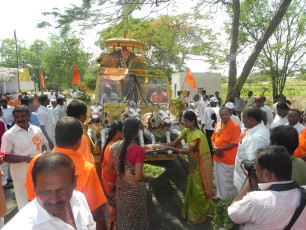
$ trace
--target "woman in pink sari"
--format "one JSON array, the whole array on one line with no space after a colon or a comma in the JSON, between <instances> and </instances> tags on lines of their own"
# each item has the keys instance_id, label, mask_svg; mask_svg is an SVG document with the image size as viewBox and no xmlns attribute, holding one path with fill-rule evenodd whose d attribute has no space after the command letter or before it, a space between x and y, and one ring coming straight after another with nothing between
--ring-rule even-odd
<instances>
[{"instance_id":1,"label":"woman in pink sari","mask_svg":"<svg viewBox=\"0 0 306 230\"><path fill-rule=\"evenodd\" d=\"M145 156L145 152L144 148L136 144L135 142L138 135L139 125L140 125L138 120L134 118L128 118L123 125L123 141L116 142L110 149L111 158L118 173L118 177L116 183L116 194L117 216L116 228L122 230L129 230L140 229L138 230L148 229L149 223L148 224L147 201L147 193L145 185L145 182L149 182L154 178L151 176L143 174L143 168Z\"/></svg>"}]
</instances>

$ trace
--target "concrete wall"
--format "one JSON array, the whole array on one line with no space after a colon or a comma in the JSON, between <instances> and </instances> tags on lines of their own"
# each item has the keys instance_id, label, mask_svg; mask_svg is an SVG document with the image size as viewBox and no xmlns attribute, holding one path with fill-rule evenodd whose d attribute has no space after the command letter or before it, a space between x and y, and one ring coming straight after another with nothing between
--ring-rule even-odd
<instances>
[{"instance_id":1,"label":"concrete wall","mask_svg":"<svg viewBox=\"0 0 306 230\"><path fill-rule=\"evenodd\" d=\"M0 82L0 91L4 93L18 94L18 83L17 74L11 81L5 82ZM20 81L20 90L34 90L34 82L32 81Z\"/></svg>"},{"instance_id":2,"label":"concrete wall","mask_svg":"<svg viewBox=\"0 0 306 230\"><path fill-rule=\"evenodd\" d=\"M219 91L221 96L222 92L221 91L221 73L213 73L209 72L201 73L192 73L196 82L196 88L192 89L190 85L186 82L184 84L185 77L187 73L188 72L180 72L172 75L172 85L173 95L171 96L176 97L177 95L177 91L182 89L183 86L183 90L187 90L191 92L191 95L198 93L200 89L205 89L208 95L213 94L216 92L214 91ZM175 89L176 86L176 91Z\"/></svg>"}]
</instances>

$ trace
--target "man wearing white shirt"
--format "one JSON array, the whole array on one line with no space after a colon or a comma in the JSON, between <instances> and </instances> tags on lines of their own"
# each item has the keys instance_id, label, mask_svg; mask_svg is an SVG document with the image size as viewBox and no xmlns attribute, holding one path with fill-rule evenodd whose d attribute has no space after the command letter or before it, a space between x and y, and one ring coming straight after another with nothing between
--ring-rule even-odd
<instances>
[{"instance_id":1,"label":"man wearing white shirt","mask_svg":"<svg viewBox=\"0 0 306 230\"><path fill-rule=\"evenodd\" d=\"M203 111L207 106L208 108L209 102L210 104L209 100L209 96L208 95L204 95L203 98L203 107L204 105Z\"/></svg>"},{"instance_id":2,"label":"man wearing white shirt","mask_svg":"<svg viewBox=\"0 0 306 230\"><path fill-rule=\"evenodd\" d=\"M241 191L228 208L228 214L232 221L241 225L240 229L284 229L289 223L295 211L300 204L301 191L300 193L297 183L291 179L292 164L291 163L290 156L285 147L281 146L268 146L257 150L254 159L255 172L258 179L254 178L245 181L245 183ZM305 229L306 209L305 207L301 214L291 228L292 230ZM251 191L251 186L256 188L257 182L261 182L258 185L260 191ZM245 173L249 173L244 169Z\"/></svg>"},{"instance_id":3,"label":"man wearing white shirt","mask_svg":"<svg viewBox=\"0 0 306 230\"><path fill-rule=\"evenodd\" d=\"M272 112L274 116L274 118L277 114L277 107L276 107L279 102L284 102L286 101L286 97L283 95L281 94L274 97L274 102L275 102L272 107Z\"/></svg>"},{"instance_id":4,"label":"man wearing white shirt","mask_svg":"<svg viewBox=\"0 0 306 230\"><path fill-rule=\"evenodd\" d=\"M216 107L218 103L218 99L216 97L212 97L210 100L210 107L207 107L204 111L203 119L201 120L203 128L204 130L205 128L205 133L208 143L211 152L212 158L213 156L213 151L211 143L211 137L214 131L216 125L220 120L219 111L219 107Z\"/></svg>"},{"instance_id":5,"label":"man wearing white shirt","mask_svg":"<svg viewBox=\"0 0 306 230\"><path fill-rule=\"evenodd\" d=\"M57 105L54 109L53 113L55 121L55 124L61 119L65 117L66 115L66 114L63 110L62 108L63 104L63 98L58 98L57 101Z\"/></svg>"},{"instance_id":6,"label":"man wearing white shirt","mask_svg":"<svg viewBox=\"0 0 306 230\"><path fill-rule=\"evenodd\" d=\"M234 179L234 183L239 192L240 191L245 181L246 177L243 172L240 166L241 162L246 159L251 160L254 158L254 154L257 149L265 146L269 145L270 139L270 134L268 130L261 121L262 121L262 114L259 108L255 106L250 106L245 109L243 113L243 121L244 125L247 130L244 138L240 141L235 161Z\"/></svg>"},{"instance_id":7,"label":"man wearing white shirt","mask_svg":"<svg viewBox=\"0 0 306 230\"><path fill-rule=\"evenodd\" d=\"M203 116L204 112L203 106L204 108L204 104L203 100L200 100L200 96L199 94L195 94L194 97L194 102L195 100L194 106L196 110L197 114L198 113L200 120Z\"/></svg>"},{"instance_id":8,"label":"man wearing white shirt","mask_svg":"<svg viewBox=\"0 0 306 230\"><path fill-rule=\"evenodd\" d=\"M270 127L270 129L272 129L280 125L286 125L284 124L288 123L288 114L289 108L286 102L278 102L277 106L276 107L277 115L275 116L273 121Z\"/></svg>"},{"instance_id":9,"label":"man wearing white shirt","mask_svg":"<svg viewBox=\"0 0 306 230\"><path fill-rule=\"evenodd\" d=\"M2 112L3 113L2 117L1 117L5 124L8 129L11 127L12 127L14 120L12 112L13 112L14 108L15 107L9 106L8 107L7 100L6 98L2 98L1 100Z\"/></svg>"},{"instance_id":10,"label":"man wearing white shirt","mask_svg":"<svg viewBox=\"0 0 306 230\"><path fill-rule=\"evenodd\" d=\"M36 198L32 201L13 218L3 229L4 230L14 229L33 230L56 230L85 229L92 230L96 229L96 224L90 211L85 196L80 192L72 190L76 187L78 175L75 174L75 167L72 160L65 154L57 152L45 154L37 159L32 170L32 175L34 186L34 190Z\"/></svg>"},{"instance_id":11,"label":"man wearing white shirt","mask_svg":"<svg viewBox=\"0 0 306 230\"><path fill-rule=\"evenodd\" d=\"M194 102L192 96L190 95L190 91L187 91L187 95L185 99L185 101L188 105L189 104Z\"/></svg>"},{"instance_id":12,"label":"man wearing white shirt","mask_svg":"<svg viewBox=\"0 0 306 230\"><path fill-rule=\"evenodd\" d=\"M56 99L56 96L54 92L52 91L54 90L51 90L49 95L48 96L49 100L52 101L52 99Z\"/></svg>"},{"instance_id":13,"label":"man wearing white shirt","mask_svg":"<svg viewBox=\"0 0 306 230\"><path fill-rule=\"evenodd\" d=\"M49 110L48 111L47 105L49 105L50 101L47 95L43 94L38 97L39 102L41 106L39 108L37 112L38 118L40 123L40 127L42 131L47 139L49 143L48 147L48 151L52 151L53 148L55 143L54 137L55 133L55 128L53 123L52 122L51 116Z\"/></svg>"},{"instance_id":14,"label":"man wearing white shirt","mask_svg":"<svg viewBox=\"0 0 306 230\"><path fill-rule=\"evenodd\" d=\"M300 120L300 116L301 118L300 111L296 109L290 109L288 113L288 123L285 124L288 125L289 125L293 127L297 130L298 134L299 134L306 128L299 122Z\"/></svg>"},{"instance_id":15,"label":"man wearing white shirt","mask_svg":"<svg viewBox=\"0 0 306 230\"><path fill-rule=\"evenodd\" d=\"M13 113L15 125L5 133L2 138L1 151L6 154L4 160L12 164L10 168L12 178L14 182L14 188L18 209L20 210L28 203L26 190L24 186L28 164L34 156L42 152L46 147L45 145L48 143L40 128L29 123L30 117L30 112L24 104L19 106L15 107Z\"/></svg>"},{"instance_id":16,"label":"man wearing white shirt","mask_svg":"<svg viewBox=\"0 0 306 230\"><path fill-rule=\"evenodd\" d=\"M203 89L201 93L200 100L202 100L203 102L204 98L205 94L206 96L206 90Z\"/></svg>"},{"instance_id":17,"label":"man wearing white shirt","mask_svg":"<svg viewBox=\"0 0 306 230\"><path fill-rule=\"evenodd\" d=\"M265 99L266 101L265 97L261 96L255 100L255 103L257 107L258 107L266 113L267 120L267 124L266 125L267 129L270 129L270 125L272 124L273 120L273 115L272 111L268 106L264 105Z\"/></svg>"},{"instance_id":18,"label":"man wearing white shirt","mask_svg":"<svg viewBox=\"0 0 306 230\"><path fill-rule=\"evenodd\" d=\"M203 130L204 126L202 121L204 118L203 119L205 109L208 107L209 103L210 103L208 99L209 99L209 96L208 95L204 95L203 98L202 105L200 109L202 110L198 113L201 113L201 116L200 117L202 125L201 126L201 130Z\"/></svg>"},{"instance_id":19,"label":"man wearing white shirt","mask_svg":"<svg viewBox=\"0 0 306 230\"><path fill-rule=\"evenodd\" d=\"M72 99L76 99L77 98L77 94L75 90L73 90L71 94L70 94L72 98Z\"/></svg>"}]
</instances>

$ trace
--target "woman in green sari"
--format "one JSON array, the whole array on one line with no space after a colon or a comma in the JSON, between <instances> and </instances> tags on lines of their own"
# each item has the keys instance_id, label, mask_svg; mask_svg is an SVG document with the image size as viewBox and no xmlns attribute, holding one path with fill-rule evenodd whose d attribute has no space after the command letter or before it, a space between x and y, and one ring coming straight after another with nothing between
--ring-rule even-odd
<instances>
[{"instance_id":1,"label":"woman in green sari","mask_svg":"<svg viewBox=\"0 0 306 230\"><path fill-rule=\"evenodd\" d=\"M208 144L206 138L203 133L198 129L197 118L193 111L188 111L183 116L185 129L184 129L179 137L173 142L165 144L164 151L171 150L188 155L189 165L189 173L185 199L182 211L182 217L193 224L198 224L203 223L206 219L208 214L212 213L214 210L212 199L212 160ZM174 147L179 145L183 138L187 144L187 149L178 149Z\"/></svg>"}]
</instances>

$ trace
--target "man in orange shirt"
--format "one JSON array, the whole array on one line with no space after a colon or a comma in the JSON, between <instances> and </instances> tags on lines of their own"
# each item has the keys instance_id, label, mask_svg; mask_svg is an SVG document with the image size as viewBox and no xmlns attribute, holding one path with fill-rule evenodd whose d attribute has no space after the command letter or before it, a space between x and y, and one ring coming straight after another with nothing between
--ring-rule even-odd
<instances>
[{"instance_id":1,"label":"man in orange shirt","mask_svg":"<svg viewBox=\"0 0 306 230\"><path fill-rule=\"evenodd\" d=\"M17 106L21 104L21 100L23 95L20 93L18 94L18 98L14 100L15 104L15 106Z\"/></svg>"},{"instance_id":2,"label":"man in orange shirt","mask_svg":"<svg viewBox=\"0 0 306 230\"><path fill-rule=\"evenodd\" d=\"M153 103L163 103L167 102L167 97L168 99L167 93L162 92L162 87L159 85L158 84L156 88L156 92L154 92L151 96L150 101Z\"/></svg>"},{"instance_id":3,"label":"man in orange shirt","mask_svg":"<svg viewBox=\"0 0 306 230\"><path fill-rule=\"evenodd\" d=\"M305 162L306 160L306 128L300 133L299 138L299 145L297 149L295 150L293 155L297 158L300 158L304 160Z\"/></svg>"},{"instance_id":4,"label":"man in orange shirt","mask_svg":"<svg viewBox=\"0 0 306 230\"><path fill-rule=\"evenodd\" d=\"M237 152L238 147L237 140L240 135L240 126L235 122L230 119L231 114L229 109L225 107L220 107L220 115L221 121L217 123L213 134L211 138L214 156L213 157L214 163L215 177L215 181L217 189L217 196L222 199L224 199L233 195L237 194L237 189L234 184L233 179L234 170L235 166L235 159Z\"/></svg>"},{"instance_id":5,"label":"man in orange shirt","mask_svg":"<svg viewBox=\"0 0 306 230\"><path fill-rule=\"evenodd\" d=\"M78 174L77 185L75 190L82 192L86 198L94 219L97 224L97 229L106 229L106 223L105 218L102 207L107 201L104 194L98 177L94 166L90 163L88 163L82 155L76 151L79 147L81 143L81 139L83 132L83 130L81 122L75 118L71 117L66 117L58 121L55 131L55 136L57 147L53 148L53 152L58 152L63 153L67 155L72 159L75 166L76 174ZM34 165L35 161L38 157L33 158L28 167L25 185L28 195L28 199L31 200L35 197L33 190L33 185L31 172Z\"/></svg>"},{"instance_id":6,"label":"man in orange shirt","mask_svg":"<svg viewBox=\"0 0 306 230\"><path fill-rule=\"evenodd\" d=\"M81 121L83 125L87 118L87 107L85 103L79 100L75 99L68 104L67 109L67 116L73 117ZM85 129L83 129L83 133L80 147L78 148L77 152L81 153L90 164L91 162L94 166L95 164L94 159L92 153L95 147L94 144L91 139L87 133Z\"/></svg>"},{"instance_id":7,"label":"man in orange shirt","mask_svg":"<svg viewBox=\"0 0 306 230\"><path fill-rule=\"evenodd\" d=\"M9 106L15 107L15 103L12 99L10 94L5 95L6 98Z\"/></svg>"}]
</instances>

